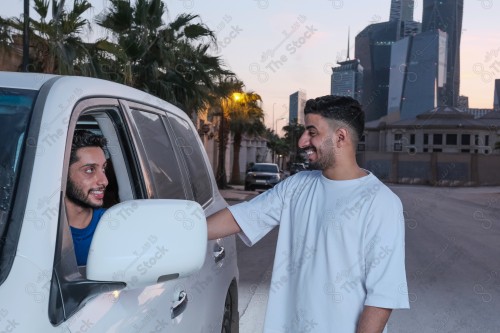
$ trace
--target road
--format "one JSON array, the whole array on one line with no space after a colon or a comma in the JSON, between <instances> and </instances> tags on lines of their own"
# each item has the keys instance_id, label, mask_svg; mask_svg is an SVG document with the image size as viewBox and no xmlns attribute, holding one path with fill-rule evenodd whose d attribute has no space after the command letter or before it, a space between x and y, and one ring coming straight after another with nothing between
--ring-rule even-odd
<instances>
[{"instance_id":1,"label":"road","mask_svg":"<svg viewBox=\"0 0 500 333\"><path fill-rule=\"evenodd\" d=\"M389 322L389 333L463 332L500 333L500 187L464 188L440 188L420 186L396 186L389 186L402 200L405 212L406 234L406 266L411 310L394 311ZM237 240L240 275L239 297L240 333L261 333L268 294L277 233L276 228L252 248L246 247L239 239Z\"/></svg>"}]
</instances>

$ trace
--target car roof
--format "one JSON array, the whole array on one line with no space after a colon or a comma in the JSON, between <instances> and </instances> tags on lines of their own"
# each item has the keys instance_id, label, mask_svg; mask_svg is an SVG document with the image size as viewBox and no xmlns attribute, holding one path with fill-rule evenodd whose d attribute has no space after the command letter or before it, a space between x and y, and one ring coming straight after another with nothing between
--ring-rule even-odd
<instances>
[{"instance_id":1,"label":"car roof","mask_svg":"<svg viewBox=\"0 0 500 333\"><path fill-rule=\"evenodd\" d=\"M7 87L19 89L38 90L50 79L56 77L56 75L40 73L32 73L10 72L6 72L0 71L0 87Z\"/></svg>"},{"instance_id":2,"label":"car roof","mask_svg":"<svg viewBox=\"0 0 500 333\"><path fill-rule=\"evenodd\" d=\"M61 97L65 103L72 99L83 99L90 97L119 98L169 110L182 117L186 115L181 109L159 98L137 89L121 84L110 81L94 78L79 76L64 76L40 73L4 72L0 72L0 87L35 90L41 90L45 84L52 84L57 91L59 101L54 104L61 103Z\"/></svg>"}]
</instances>

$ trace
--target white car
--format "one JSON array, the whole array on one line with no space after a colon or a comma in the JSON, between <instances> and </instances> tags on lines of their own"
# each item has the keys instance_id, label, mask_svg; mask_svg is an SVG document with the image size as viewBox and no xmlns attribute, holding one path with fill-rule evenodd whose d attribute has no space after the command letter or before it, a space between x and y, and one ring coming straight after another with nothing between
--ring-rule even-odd
<instances>
[{"instance_id":1,"label":"white car","mask_svg":"<svg viewBox=\"0 0 500 333\"><path fill-rule=\"evenodd\" d=\"M168 103L141 91L115 83L91 78L19 73L0 72L0 332L141 332L238 332L237 282L238 276L234 236L207 242L206 217L227 206L217 188L205 151L194 126L184 112ZM77 267L64 201L71 143L75 129L86 129L104 135L107 139L112 173L108 177L112 205L103 216L93 238L86 267Z\"/></svg>"}]
</instances>

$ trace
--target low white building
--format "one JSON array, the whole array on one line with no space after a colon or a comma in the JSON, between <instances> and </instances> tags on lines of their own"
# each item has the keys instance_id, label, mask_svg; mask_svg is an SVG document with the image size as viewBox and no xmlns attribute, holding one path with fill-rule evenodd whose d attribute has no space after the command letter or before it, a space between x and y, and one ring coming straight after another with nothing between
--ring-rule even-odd
<instances>
[{"instance_id":1,"label":"low white building","mask_svg":"<svg viewBox=\"0 0 500 333\"><path fill-rule=\"evenodd\" d=\"M500 111L489 112L481 118L475 119L474 115L462 112L455 108L446 106L442 106L425 113L419 115L412 119L388 121L384 118L366 123L365 128L365 134L359 145L359 150L386 152L421 153L433 152L454 153L461 153L500 154L500 150L495 150L495 143L500 140Z\"/></svg>"}]
</instances>

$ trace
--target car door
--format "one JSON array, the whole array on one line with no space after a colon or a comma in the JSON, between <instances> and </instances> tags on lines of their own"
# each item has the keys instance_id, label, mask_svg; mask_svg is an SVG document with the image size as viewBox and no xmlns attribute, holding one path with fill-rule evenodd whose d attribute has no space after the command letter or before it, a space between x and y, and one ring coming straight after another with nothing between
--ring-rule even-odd
<instances>
[{"instance_id":1,"label":"car door","mask_svg":"<svg viewBox=\"0 0 500 333\"><path fill-rule=\"evenodd\" d=\"M182 172L179 176L182 181L186 198L198 202L204 209L207 216L224 207L226 203L220 198L214 197L214 189L207 161L203 153L203 147L197 133L189 122L173 112L158 109L136 103L127 102L128 109L144 148L146 155L144 159L148 160L154 191L153 197L162 199L168 197L172 191L171 180L173 175L168 172L158 172L158 166L165 165L174 163L179 163ZM236 254L234 237L223 238L207 242L207 250L204 265L199 271L178 284L182 290L189 290L189 307L186 311L186 316L192 316L198 320L192 323L191 332L201 332L210 328L210 331L220 331L224 309L224 303L226 295L232 282L236 277ZM189 216L179 211L179 220L184 222L189 229ZM165 142L170 142L172 146L165 147Z\"/></svg>"},{"instance_id":2,"label":"car door","mask_svg":"<svg viewBox=\"0 0 500 333\"><path fill-rule=\"evenodd\" d=\"M186 278L181 278L144 287L134 288L134 281L127 281L129 289L123 290L119 283L102 283L86 280L84 268L76 266L74 256L71 252L71 238L65 218L65 214L61 214L60 229L56 248L55 273L58 279L52 278L51 295L49 303L49 316L60 332L196 332L200 323L195 320L196 314L187 313L191 305L189 301L191 290ZM109 158L112 162L116 179L110 179L110 184L116 182L116 200L147 199L160 197L176 199L184 199L188 197L184 176L168 136L162 137L155 136L159 123L154 114L150 113L141 120L147 123L143 132L137 131L123 106L116 99L90 98L81 102L75 107L69 125L66 156L68 156L74 129L83 128L102 133L108 140ZM138 258L131 268L140 271L141 267L147 266L149 258L141 258L141 247L155 246L155 234L141 241L142 246L137 248ZM119 228L122 221L100 221L110 228ZM67 169L62 176L64 189ZM154 143L145 141L154 138ZM120 281L119 272L115 280ZM159 148L163 154L156 154ZM58 286L53 281L59 281Z\"/></svg>"}]
</instances>

